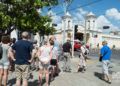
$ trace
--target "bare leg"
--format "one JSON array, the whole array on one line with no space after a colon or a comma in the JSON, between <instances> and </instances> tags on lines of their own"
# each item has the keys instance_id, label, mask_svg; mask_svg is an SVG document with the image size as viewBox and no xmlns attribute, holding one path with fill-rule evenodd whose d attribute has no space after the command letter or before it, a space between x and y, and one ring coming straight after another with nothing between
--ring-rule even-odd
<instances>
[{"instance_id":1,"label":"bare leg","mask_svg":"<svg viewBox=\"0 0 120 86\"><path fill-rule=\"evenodd\" d=\"M16 86L21 86L21 80L19 79L17 79L16 84Z\"/></svg>"},{"instance_id":2,"label":"bare leg","mask_svg":"<svg viewBox=\"0 0 120 86\"><path fill-rule=\"evenodd\" d=\"M45 69L46 79L46 86L49 86L49 70L47 69Z\"/></svg>"},{"instance_id":3,"label":"bare leg","mask_svg":"<svg viewBox=\"0 0 120 86\"><path fill-rule=\"evenodd\" d=\"M50 76L51 79L49 80L53 81L54 73L54 68L53 65L50 71L51 71L51 78Z\"/></svg>"},{"instance_id":4,"label":"bare leg","mask_svg":"<svg viewBox=\"0 0 120 86\"><path fill-rule=\"evenodd\" d=\"M80 69L80 65L78 63L78 67L77 71L78 73Z\"/></svg>"},{"instance_id":5,"label":"bare leg","mask_svg":"<svg viewBox=\"0 0 120 86\"><path fill-rule=\"evenodd\" d=\"M8 69L4 69L3 82L4 80L4 86L8 86L7 85L8 73Z\"/></svg>"},{"instance_id":6,"label":"bare leg","mask_svg":"<svg viewBox=\"0 0 120 86\"><path fill-rule=\"evenodd\" d=\"M42 74L43 70L41 68L39 71L39 85L41 86L42 84Z\"/></svg>"},{"instance_id":7,"label":"bare leg","mask_svg":"<svg viewBox=\"0 0 120 86\"><path fill-rule=\"evenodd\" d=\"M2 86L2 82L3 70L4 69L0 68L0 86Z\"/></svg>"},{"instance_id":8,"label":"bare leg","mask_svg":"<svg viewBox=\"0 0 120 86\"><path fill-rule=\"evenodd\" d=\"M28 86L28 80L27 79L23 79L23 86Z\"/></svg>"},{"instance_id":9,"label":"bare leg","mask_svg":"<svg viewBox=\"0 0 120 86\"><path fill-rule=\"evenodd\" d=\"M105 76L107 80L105 80L111 83L111 80L109 75L105 74Z\"/></svg>"},{"instance_id":10,"label":"bare leg","mask_svg":"<svg viewBox=\"0 0 120 86\"><path fill-rule=\"evenodd\" d=\"M59 67L57 62L55 69L55 72L58 76L59 74Z\"/></svg>"}]
</instances>

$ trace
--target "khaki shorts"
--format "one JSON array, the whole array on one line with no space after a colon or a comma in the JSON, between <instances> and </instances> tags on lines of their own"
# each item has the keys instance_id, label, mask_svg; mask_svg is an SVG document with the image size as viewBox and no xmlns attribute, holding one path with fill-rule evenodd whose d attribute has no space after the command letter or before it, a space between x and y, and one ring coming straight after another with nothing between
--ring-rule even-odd
<instances>
[{"instance_id":1,"label":"khaki shorts","mask_svg":"<svg viewBox=\"0 0 120 86\"><path fill-rule=\"evenodd\" d=\"M15 68L16 78L21 80L26 79L28 80L29 76L30 71L29 73L30 70L30 66L28 65L15 65Z\"/></svg>"},{"instance_id":2,"label":"khaki shorts","mask_svg":"<svg viewBox=\"0 0 120 86\"><path fill-rule=\"evenodd\" d=\"M109 67L110 61L108 60L103 60L102 62L102 66L103 72L104 74L109 75Z\"/></svg>"}]
</instances>

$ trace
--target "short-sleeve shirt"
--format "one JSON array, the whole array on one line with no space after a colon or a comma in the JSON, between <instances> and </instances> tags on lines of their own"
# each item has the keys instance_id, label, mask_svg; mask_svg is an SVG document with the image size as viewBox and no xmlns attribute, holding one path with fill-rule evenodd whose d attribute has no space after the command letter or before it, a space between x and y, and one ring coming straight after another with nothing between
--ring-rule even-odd
<instances>
[{"instance_id":1,"label":"short-sleeve shirt","mask_svg":"<svg viewBox=\"0 0 120 86\"><path fill-rule=\"evenodd\" d=\"M2 44L3 53L2 56L2 60L1 58L0 63L2 63L9 62L8 55L7 57L8 53L8 48L9 50L10 46Z\"/></svg>"},{"instance_id":2,"label":"short-sleeve shirt","mask_svg":"<svg viewBox=\"0 0 120 86\"><path fill-rule=\"evenodd\" d=\"M57 59L58 57L58 51L57 47L54 46L52 49L52 59Z\"/></svg>"},{"instance_id":3,"label":"short-sleeve shirt","mask_svg":"<svg viewBox=\"0 0 120 86\"><path fill-rule=\"evenodd\" d=\"M42 62L50 60L50 56L51 48L50 46L46 46L42 45L44 46L40 47L41 54L39 58L41 62L42 60Z\"/></svg>"},{"instance_id":4,"label":"short-sleeve shirt","mask_svg":"<svg viewBox=\"0 0 120 86\"><path fill-rule=\"evenodd\" d=\"M105 45L101 48L100 53L103 57L102 60L110 60L111 55L111 51L109 47L106 45Z\"/></svg>"},{"instance_id":5,"label":"short-sleeve shirt","mask_svg":"<svg viewBox=\"0 0 120 86\"><path fill-rule=\"evenodd\" d=\"M63 44L63 52L70 52L70 50L72 47L70 43L68 42L67 42Z\"/></svg>"},{"instance_id":6,"label":"short-sleeve shirt","mask_svg":"<svg viewBox=\"0 0 120 86\"><path fill-rule=\"evenodd\" d=\"M32 59L31 58L31 54L33 47L32 43L26 40L20 40L16 42L12 47L13 50L15 50L15 57L16 59L15 64L24 65L25 64L29 64L28 60Z\"/></svg>"}]
</instances>

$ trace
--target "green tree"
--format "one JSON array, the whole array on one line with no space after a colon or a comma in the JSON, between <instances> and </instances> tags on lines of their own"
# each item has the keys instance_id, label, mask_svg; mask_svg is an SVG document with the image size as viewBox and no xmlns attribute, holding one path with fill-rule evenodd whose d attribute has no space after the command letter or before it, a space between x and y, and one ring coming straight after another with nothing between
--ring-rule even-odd
<instances>
[{"instance_id":1,"label":"green tree","mask_svg":"<svg viewBox=\"0 0 120 86\"><path fill-rule=\"evenodd\" d=\"M5 0L5 2L0 4L0 19L2 23L0 25L0 29L4 29L4 30L11 27L13 25L15 25L17 29L21 30L19 31L24 31L37 32L39 31L42 35L47 35L52 34L56 31L55 30L50 24L51 20L49 16L44 16L38 13L37 10L38 9L43 9L43 7L50 7L58 4L58 1L56 0Z\"/></svg>"}]
</instances>

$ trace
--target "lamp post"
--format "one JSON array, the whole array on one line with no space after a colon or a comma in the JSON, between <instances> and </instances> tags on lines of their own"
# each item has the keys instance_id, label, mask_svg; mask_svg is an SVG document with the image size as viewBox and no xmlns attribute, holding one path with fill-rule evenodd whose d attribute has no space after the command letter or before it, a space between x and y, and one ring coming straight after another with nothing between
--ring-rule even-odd
<instances>
[{"instance_id":1,"label":"lamp post","mask_svg":"<svg viewBox=\"0 0 120 86\"><path fill-rule=\"evenodd\" d=\"M75 28L73 26L75 25L72 26L73 32L72 36L73 38L72 49L72 57L74 57L74 44L75 32Z\"/></svg>"},{"instance_id":2,"label":"lamp post","mask_svg":"<svg viewBox=\"0 0 120 86\"><path fill-rule=\"evenodd\" d=\"M64 28L63 26L63 45L65 43L65 39L66 37L65 32L66 28L65 24L66 22L64 18L63 22L64 26L63 24Z\"/></svg>"},{"instance_id":3,"label":"lamp post","mask_svg":"<svg viewBox=\"0 0 120 86\"><path fill-rule=\"evenodd\" d=\"M85 36L84 41L86 45L86 34L87 24L86 26L87 21L85 19L85 27L84 38Z\"/></svg>"},{"instance_id":4,"label":"lamp post","mask_svg":"<svg viewBox=\"0 0 120 86\"><path fill-rule=\"evenodd\" d=\"M64 0L63 5L64 11L64 16L65 14L64 18L66 16L67 12L67 10L72 1L73 0ZM66 25L66 20L67 19L63 18L63 24L64 22L63 29L63 44L65 42L66 36L66 28L67 30Z\"/></svg>"}]
</instances>

